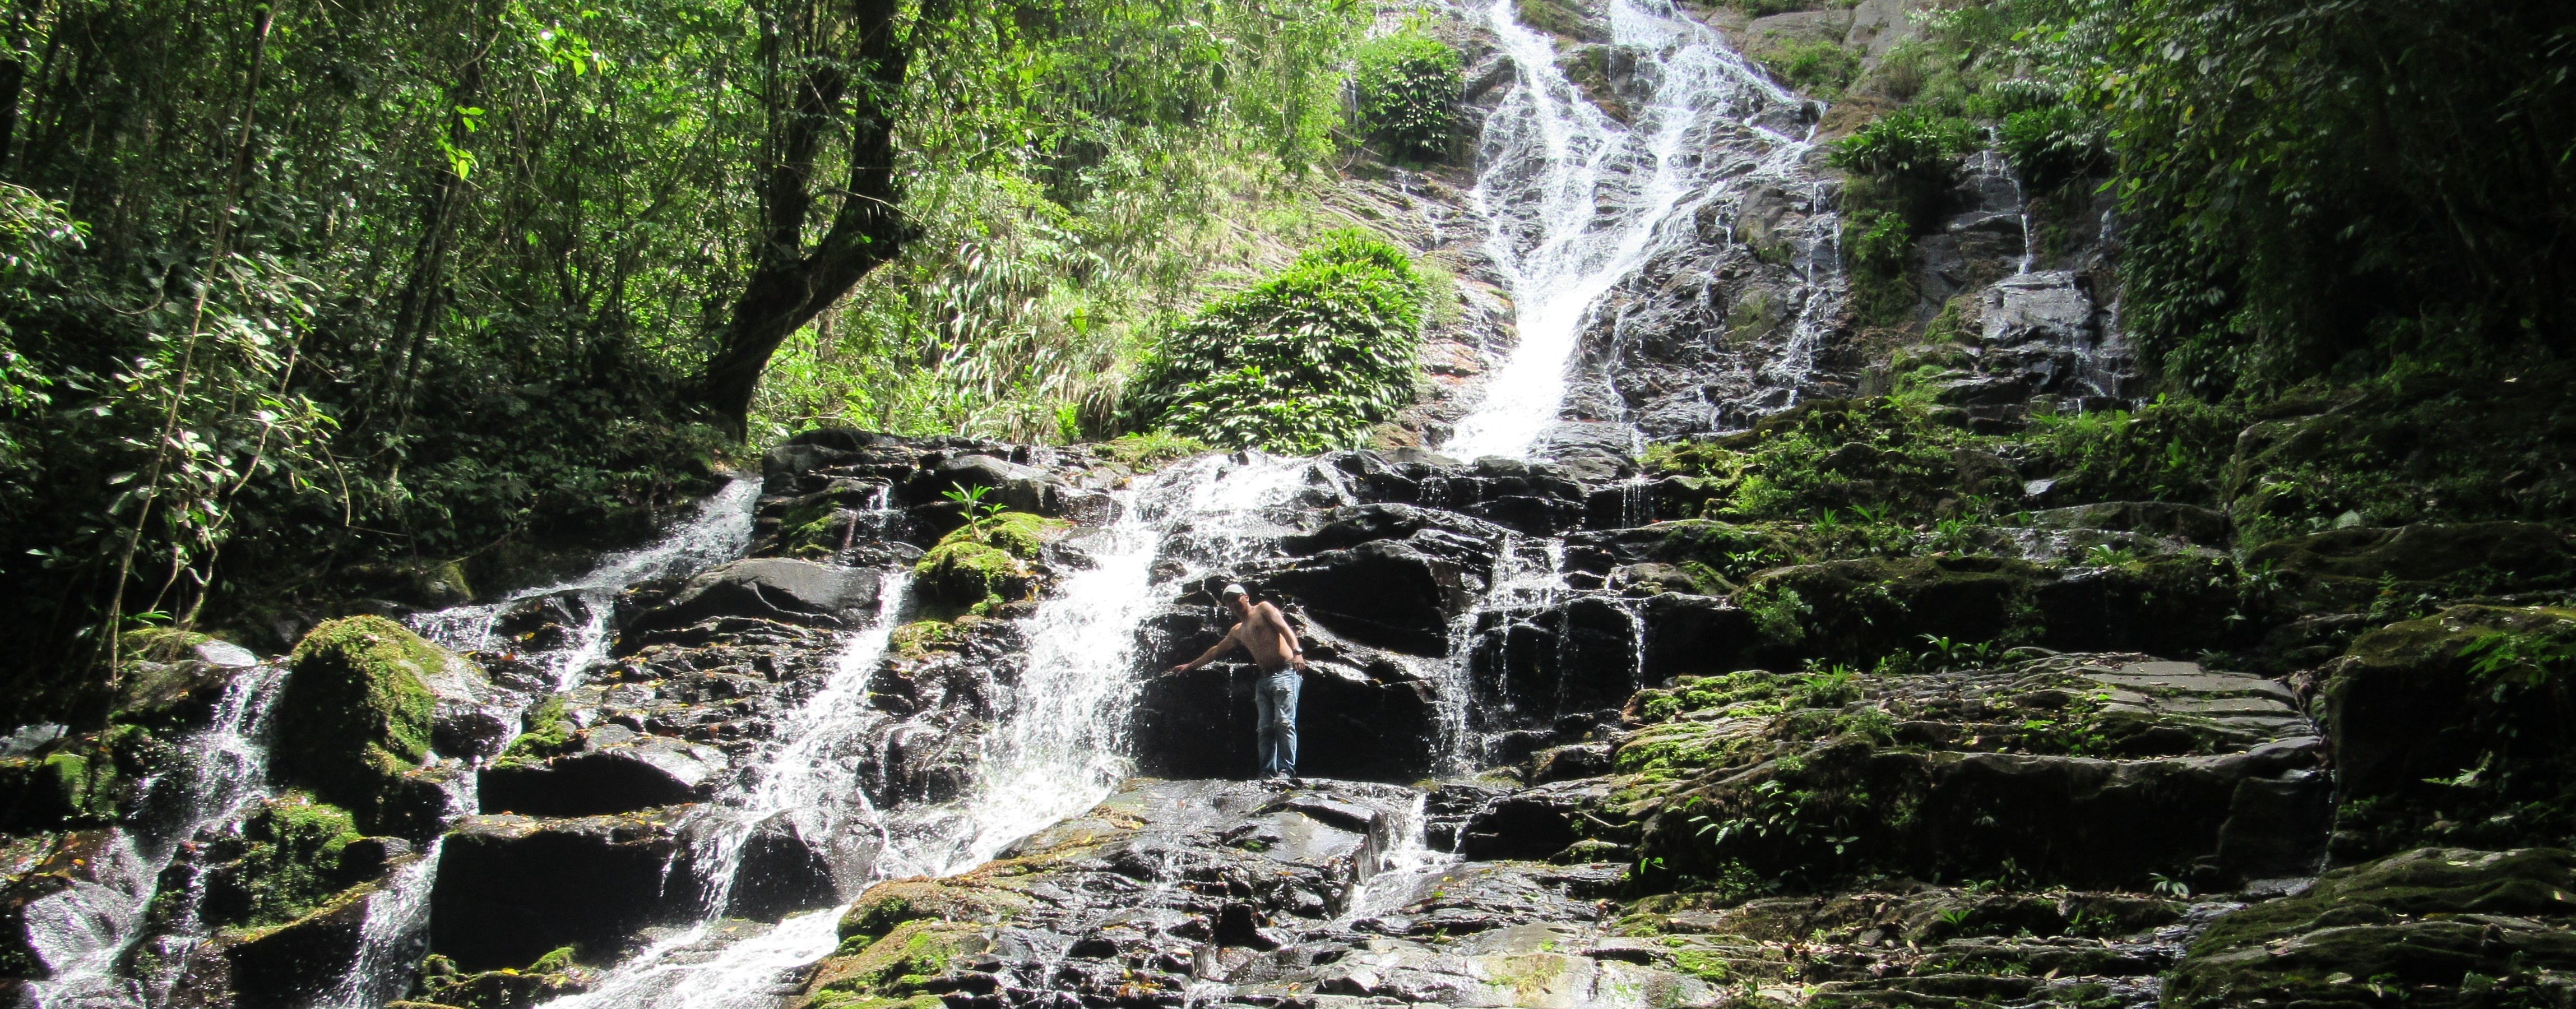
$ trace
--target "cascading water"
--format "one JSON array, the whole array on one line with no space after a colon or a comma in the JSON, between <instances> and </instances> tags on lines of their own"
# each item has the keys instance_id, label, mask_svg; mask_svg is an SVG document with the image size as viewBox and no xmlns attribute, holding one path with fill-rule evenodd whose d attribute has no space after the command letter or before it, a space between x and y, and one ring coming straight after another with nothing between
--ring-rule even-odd
<instances>
[{"instance_id":1,"label":"cascading water","mask_svg":"<svg viewBox=\"0 0 2576 1009\"><path fill-rule=\"evenodd\" d=\"M894 590L874 625L850 637L829 683L784 723L760 779L717 800L729 825L702 854L719 891L701 921L621 965L594 990L551 1003L553 1009L644 1006L660 1009L753 1009L775 1003L784 980L834 949L840 908L797 915L707 956L742 837L773 814L794 816L802 836L846 844L863 834L876 844L863 879L841 880L843 891L854 896L870 878L961 873L991 859L1009 844L1097 803L1128 775L1127 721L1138 679L1137 632L1141 622L1194 578L1232 563L1272 538L1262 515L1301 488L1310 461L1249 456L1233 459L1211 457L1173 467L1119 495L1120 518L1085 544L1091 566L1070 574L1023 624L1031 648L978 763L976 780L963 798L899 812L868 809L853 749L881 715L865 704L866 689L901 611ZM1183 561L1180 569L1156 568L1165 558Z\"/></svg>"},{"instance_id":2,"label":"cascading water","mask_svg":"<svg viewBox=\"0 0 2576 1009\"><path fill-rule=\"evenodd\" d=\"M211 723L179 743L189 758L145 783L142 807L127 825L114 828L90 867L91 878L28 905L24 912L31 949L52 975L47 979L28 983L29 1004L46 1009L145 1006L170 982L166 977L136 978L120 970L180 841L233 818L242 807L265 797L265 726L285 673L273 664L254 664L249 654L231 649L242 662L227 682ZM155 941L162 963L176 964L202 935L186 921Z\"/></svg>"},{"instance_id":3,"label":"cascading water","mask_svg":"<svg viewBox=\"0 0 2576 1009\"><path fill-rule=\"evenodd\" d=\"M1514 0L1495 0L1485 11L1486 22L1516 74L1515 82L1487 121L1479 152L1480 173L1471 201L1491 229L1484 250L1512 292L1518 344L1442 450L1457 457L1529 457L1565 402L1569 369L1587 319L1602 297L1661 250L1695 240L1694 212L1724 193L1716 174L1730 159L1711 156L1719 130L1741 128L1761 150L1755 177L1788 177L1807 144L1759 124L1761 114L1798 100L1753 69L1710 30L1657 0L1610 0L1607 18L1613 45L1637 56L1631 123L1616 120L1566 76L1553 38L1517 23Z\"/></svg>"},{"instance_id":4,"label":"cascading water","mask_svg":"<svg viewBox=\"0 0 2576 1009\"><path fill-rule=\"evenodd\" d=\"M1026 622L1030 650L1007 712L988 741L975 785L962 806L968 826L956 832L941 872L964 871L995 856L1011 843L1096 803L1128 775L1128 719L1141 672L1136 650L1138 626L1148 614L1180 593L1185 583L1240 562L1277 532L1264 513L1289 499L1312 464L1306 460L1252 456L1204 458L1158 473L1124 498L1121 520L1104 531L1093 554L1094 567L1068 577L1057 595ZM1181 562L1156 577L1156 560Z\"/></svg>"},{"instance_id":5,"label":"cascading water","mask_svg":"<svg viewBox=\"0 0 2576 1009\"><path fill-rule=\"evenodd\" d=\"M840 907L791 916L766 931L732 943L710 958L703 951L721 925L745 841L765 820L786 816L800 835L834 850L834 866L860 865L867 875L839 881L845 892L854 893L869 879L910 862L878 825L861 784L859 742L880 715L866 703L869 684L911 599L909 576L895 574L883 588L879 612L867 627L846 634L825 685L781 722L775 742L756 775L721 794L709 812L722 820L704 835L698 854L712 888L700 921L622 964L593 990L552 1002L557 1009L584 1007L692 1007L696 1009L749 1009L774 1003L782 976L825 955L835 946ZM846 849L866 841L878 842L874 852L854 853Z\"/></svg>"},{"instance_id":6,"label":"cascading water","mask_svg":"<svg viewBox=\"0 0 2576 1009\"><path fill-rule=\"evenodd\" d=\"M581 623L567 643L530 655L553 675L557 689L570 688L581 672L607 657L614 596L629 587L661 577L690 574L739 557L748 543L752 528L752 506L761 491L759 478L737 478L702 504L696 515L647 548L609 555L583 576L554 584L520 590L497 602L456 607L415 616L410 621L428 639L460 652L507 648L494 634L500 617L529 600L562 595Z\"/></svg>"}]
</instances>

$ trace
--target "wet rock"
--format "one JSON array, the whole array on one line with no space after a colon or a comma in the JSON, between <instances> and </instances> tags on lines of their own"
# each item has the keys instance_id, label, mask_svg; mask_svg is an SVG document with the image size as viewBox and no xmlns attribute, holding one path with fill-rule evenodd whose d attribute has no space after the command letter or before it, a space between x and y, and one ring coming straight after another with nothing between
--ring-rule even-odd
<instances>
[{"instance_id":1,"label":"wet rock","mask_svg":"<svg viewBox=\"0 0 2576 1009\"><path fill-rule=\"evenodd\" d=\"M1551 724L1564 715L1616 708L1640 687L1637 656L1642 625L1637 614L1622 600L1586 595L1537 611L1488 611L1478 616L1468 664L1477 692L1476 724L1490 731Z\"/></svg>"},{"instance_id":2,"label":"wet rock","mask_svg":"<svg viewBox=\"0 0 2576 1009\"><path fill-rule=\"evenodd\" d=\"M477 816L460 823L445 839L431 897L431 949L475 970L527 964L555 949L568 945L590 951L584 956L605 958L634 930L686 911L674 904L669 869L680 848L673 830L676 811L666 809L627 815L548 820L512 815Z\"/></svg>"},{"instance_id":3,"label":"wet rock","mask_svg":"<svg viewBox=\"0 0 2576 1009\"><path fill-rule=\"evenodd\" d=\"M2163 1005L2189 1008L2252 1005L2411 1005L2456 1006L2552 1004L2576 995L2575 901L2570 900L2576 856L2555 848L2490 851L2426 848L2329 873L2304 895L2252 907L2216 922L2175 969Z\"/></svg>"},{"instance_id":4,"label":"wet rock","mask_svg":"<svg viewBox=\"0 0 2576 1009\"><path fill-rule=\"evenodd\" d=\"M873 615L878 608L882 577L878 571L783 558L755 558L729 563L693 578L666 603L637 617L624 631L625 641L636 642L659 632L681 628L713 618L741 617L825 627L846 627Z\"/></svg>"},{"instance_id":5,"label":"wet rock","mask_svg":"<svg viewBox=\"0 0 2576 1009\"><path fill-rule=\"evenodd\" d=\"M1508 531L1493 524L1443 510L1391 503L1373 503L1334 509L1326 514L1326 522L1314 532L1281 538L1281 546L1293 555L1308 556L1327 551L1348 549L1375 540L1401 540L1412 548L1488 578Z\"/></svg>"},{"instance_id":6,"label":"wet rock","mask_svg":"<svg viewBox=\"0 0 2576 1009\"><path fill-rule=\"evenodd\" d=\"M586 737L583 751L543 760L509 760L480 771L478 793L483 813L511 813L542 817L577 817L630 812L706 799L726 764L722 754L713 748L663 736L637 736L601 745L596 737Z\"/></svg>"},{"instance_id":7,"label":"wet rock","mask_svg":"<svg viewBox=\"0 0 2576 1009\"><path fill-rule=\"evenodd\" d=\"M1298 603L1308 616L1356 642L1418 655L1437 656L1447 652L1449 622L1468 608L1478 587L1458 565L1401 541L1371 540L1351 548L1325 551L1300 560L1295 566L1269 576L1266 587Z\"/></svg>"},{"instance_id":8,"label":"wet rock","mask_svg":"<svg viewBox=\"0 0 2576 1009\"><path fill-rule=\"evenodd\" d=\"M1459 838L1458 852L1471 859L1549 859L1581 839L1585 832L1580 827L1586 806L1598 805L1606 796L1608 788L1596 780L1543 786L1502 796L1483 805L1466 823Z\"/></svg>"},{"instance_id":9,"label":"wet rock","mask_svg":"<svg viewBox=\"0 0 2576 1009\"><path fill-rule=\"evenodd\" d=\"M756 825L743 841L725 911L726 916L772 922L789 914L835 904L841 899L828 861L814 842L808 840L789 814L780 813Z\"/></svg>"},{"instance_id":10,"label":"wet rock","mask_svg":"<svg viewBox=\"0 0 2576 1009\"><path fill-rule=\"evenodd\" d=\"M818 1002L955 993L994 997L1013 1003L1063 994L1113 1001L1144 979L1176 992L1196 973L1284 950L1298 928L1322 926L1382 863L1395 817L1412 793L1400 788L1321 782L1304 790L1256 783L1136 780L1090 811L1013 844L999 862L959 876L882 884L863 895L842 924L843 936L864 949L824 962L806 992Z\"/></svg>"}]
</instances>

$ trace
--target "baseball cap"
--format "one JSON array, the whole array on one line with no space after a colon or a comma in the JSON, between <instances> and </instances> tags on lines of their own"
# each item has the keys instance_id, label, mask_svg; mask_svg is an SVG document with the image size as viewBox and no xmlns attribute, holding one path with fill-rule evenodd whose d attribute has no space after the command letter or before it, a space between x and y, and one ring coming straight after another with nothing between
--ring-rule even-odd
<instances>
[{"instance_id":1,"label":"baseball cap","mask_svg":"<svg viewBox=\"0 0 2576 1009\"><path fill-rule=\"evenodd\" d=\"M1220 591L1219 596L1221 601L1237 596L1248 595L1248 590L1239 583L1229 583Z\"/></svg>"}]
</instances>

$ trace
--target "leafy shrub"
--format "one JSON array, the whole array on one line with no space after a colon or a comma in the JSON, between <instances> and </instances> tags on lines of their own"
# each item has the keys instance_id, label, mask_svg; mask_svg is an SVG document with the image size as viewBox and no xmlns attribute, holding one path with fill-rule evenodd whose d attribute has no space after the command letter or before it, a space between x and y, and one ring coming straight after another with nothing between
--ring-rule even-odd
<instances>
[{"instance_id":1,"label":"leafy shrub","mask_svg":"<svg viewBox=\"0 0 2576 1009\"><path fill-rule=\"evenodd\" d=\"M1454 48L1417 30L1409 29L1364 42L1356 52L1353 79L1360 120L1371 137L1386 145L1390 153L1400 158L1438 160L1449 150L1459 99L1463 91L1463 59Z\"/></svg>"},{"instance_id":2,"label":"leafy shrub","mask_svg":"<svg viewBox=\"0 0 2576 1009\"><path fill-rule=\"evenodd\" d=\"M1304 453L1357 445L1374 424L1390 419L1411 397L1426 286L1407 253L1366 232L1350 229L1327 234L1284 272L1239 293L1219 299L1164 336L1129 405L1130 421L1218 445Z\"/></svg>"},{"instance_id":3,"label":"leafy shrub","mask_svg":"<svg viewBox=\"0 0 2576 1009\"><path fill-rule=\"evenodd\" d=\"M2028 185L2034 188L2049 188L2093 170L2104 158L2102 131L2099 125L2079 110L2064 104L2016 110L2005 117L2000 130L2001 148Z\"/></svg>"},{"instance_id":4,"label":"leafy shrub","mask_svg":"<svg viewBox=\"0 0 2576 1009\"><path fill-rule=\"evenodd\" d=\"M1827 163L1844 170L1864 174L1928 180L1946 180L1953 170L1952 159L1974 145L1975 130L1963 119L1909 106L1886 115L1833 143Z\"/></svg>"}]
</instances>

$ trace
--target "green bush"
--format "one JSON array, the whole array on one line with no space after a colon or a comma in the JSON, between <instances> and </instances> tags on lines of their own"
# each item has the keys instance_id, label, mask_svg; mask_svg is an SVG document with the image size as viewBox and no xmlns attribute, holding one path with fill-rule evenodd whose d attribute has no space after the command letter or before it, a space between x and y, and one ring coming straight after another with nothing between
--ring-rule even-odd
<instances>
[{"instance_id":1,"label":"green bush","mask_svg":"<svg viewBox=\"0 0 2576 1009\"><path fill-rule=\"evenodd\" d=\"M2019 110L2006 115L2000 129L2001 148L2030 188L2048 189L2094 170L2104 159L2103 138L2099 124L2075 107L2060 104Z\"/></svg>"},{"instance_id":2,"label":"green bush","mask_svg":"<svg viewBox=\"0 0 2576 1009\"><path fill-rule=\"evenodd\" d=\"M1952 159L1969 149L1976 141L1974 129L1963 119L1910 106L1888 114L1833 143L1827 162L1834 167L1855 173L1923 180L1947 180L1954 170Z\"/></svg>"},{"instance_id":3,"label":"green bush","mask_svg":"<svg viewBox=\"0 0 2576 1009\"><path fill-rule=\"evenodd\" d=\"M1390 153L1400 158L1437 160L1445 156L1450 146L1458 102L1463 90L1463 59L1453 47L1411 28L1370 40L1358 48L1352 79L1361 122L1371 138L1385 144Z\"/></svg>"},{"instance_id":4,"label":"green bush","mask_svg":"<svg viewBox=\"0 0 2576 1009\"><path fill-rule=\"evenodd\" d=\"M1164 336L1127 407L1132 425L1156 427L1216 445L1306 453L1359 444L1373 425L1390 419L1411 397L1427 283L1403 250L1356 229L1329 233L1281 274L1212 303Z\"/></svg>"}]
</instances>

